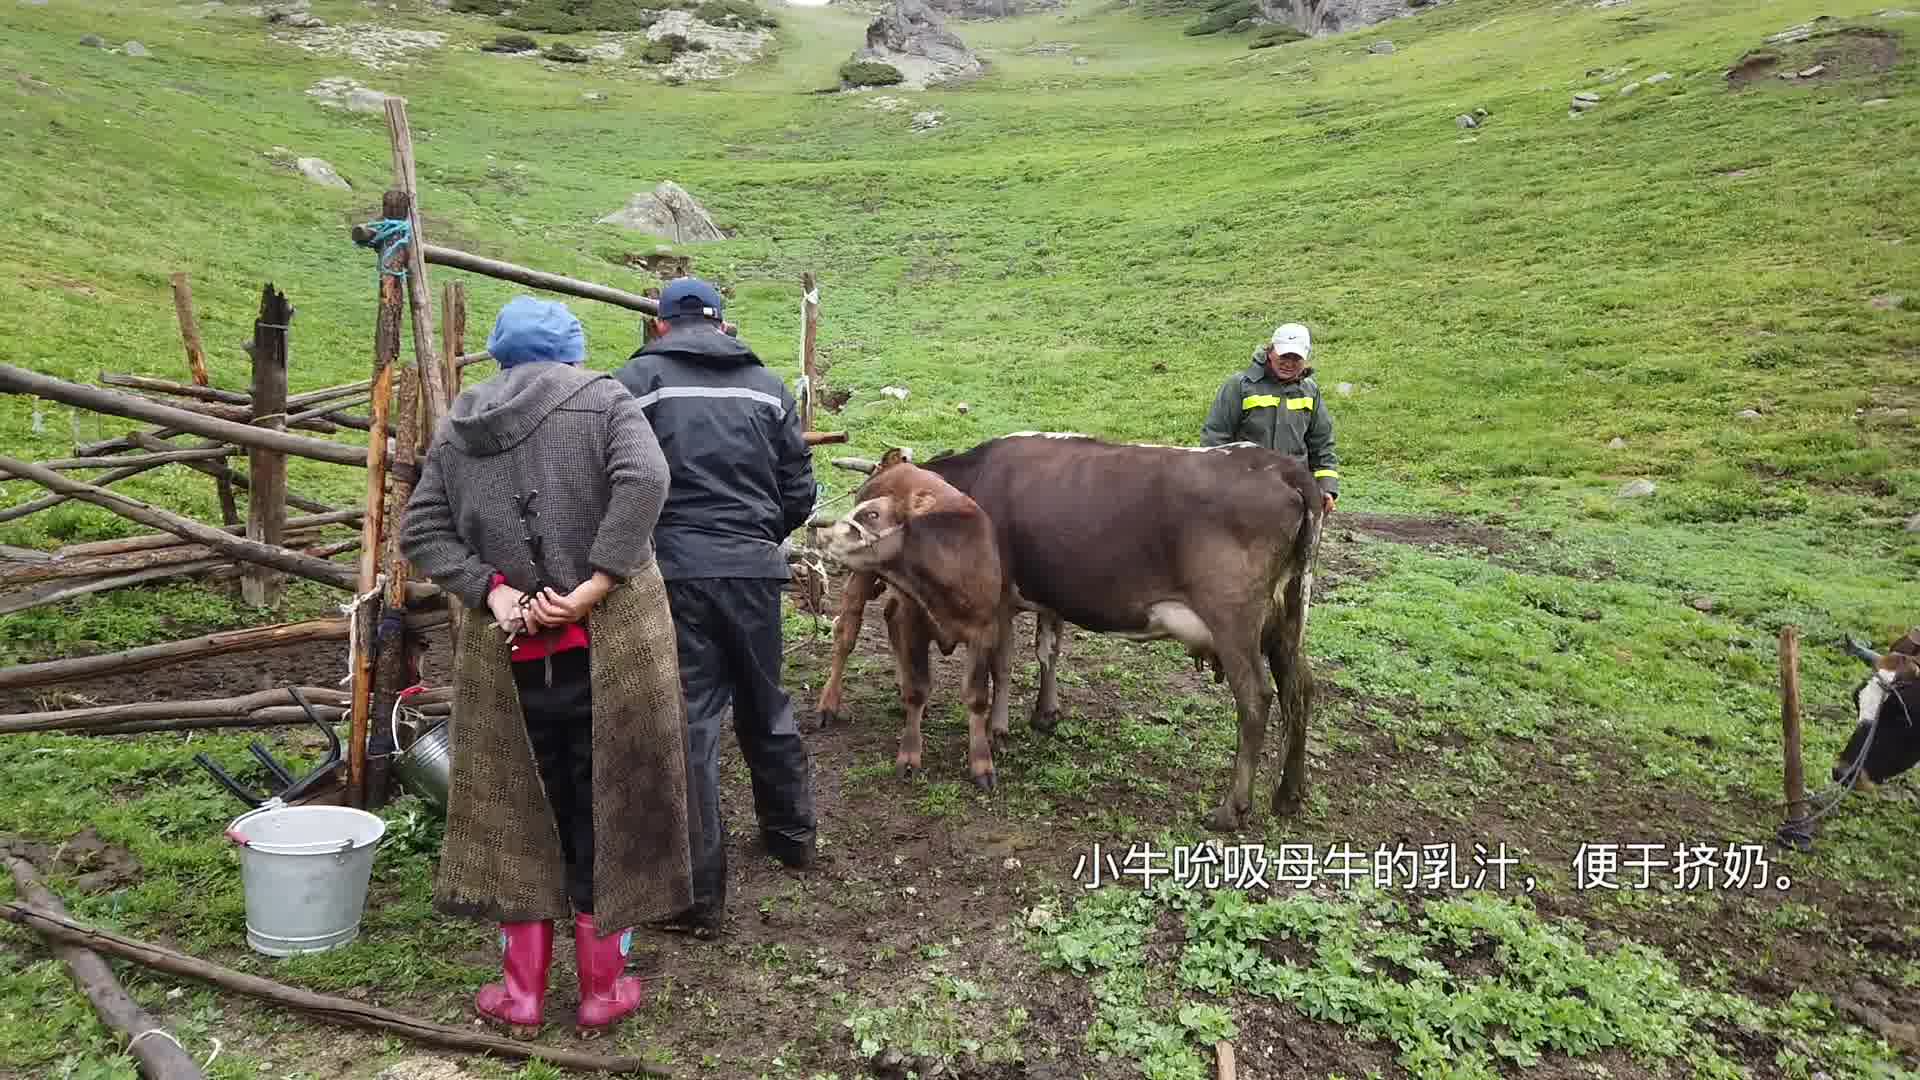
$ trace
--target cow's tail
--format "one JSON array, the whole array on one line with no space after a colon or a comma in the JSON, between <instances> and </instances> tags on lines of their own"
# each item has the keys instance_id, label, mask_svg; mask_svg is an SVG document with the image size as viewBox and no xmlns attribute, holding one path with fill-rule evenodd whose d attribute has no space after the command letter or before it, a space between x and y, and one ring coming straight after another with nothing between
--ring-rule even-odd
<instances>
[{"instance_id":1,"label":"cow's tail","mask_svg":"<svg viewBox=\"0 0 1920 1080\"><path fill-rule=\"evenodd\" d=\"M1275 585L1275 602L1270 608L1263 636L1263 648L1278 694L1276 702L1284 728L1303 731L1314 682L1304 656L1304 637L1313 581L1313 561L1322 515L1317 499L1304 491L1298 526L1284 561L1283 577Z\"/></svg>"}]
</instances>

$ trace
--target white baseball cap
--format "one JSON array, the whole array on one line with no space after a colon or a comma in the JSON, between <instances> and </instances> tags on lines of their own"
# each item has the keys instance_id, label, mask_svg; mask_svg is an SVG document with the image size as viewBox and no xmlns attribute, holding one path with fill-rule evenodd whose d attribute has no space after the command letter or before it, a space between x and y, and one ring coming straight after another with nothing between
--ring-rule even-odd
<instances>
[{"instance_id":1,"label":"white baseball cap","mask_svg":"<svg viewBox=\"0 0 1920 1080\"><path fill-rule=\"evenodd\" d=\"M1290 353L1297 354L1303 361L1311 358L1311 339L1308 329L1303 325L1296 323L1287 323L1276 328L1271 339L1271 344L1276 356L1282 356Z\"/></svg>"}]
</instances>

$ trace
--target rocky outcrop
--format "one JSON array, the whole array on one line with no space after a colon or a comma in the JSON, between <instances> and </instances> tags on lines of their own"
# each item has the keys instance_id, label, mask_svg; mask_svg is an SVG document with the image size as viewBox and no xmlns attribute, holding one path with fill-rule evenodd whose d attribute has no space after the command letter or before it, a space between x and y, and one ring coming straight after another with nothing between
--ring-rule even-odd
<instances>
[{"instance_id":1,"label":"rocky outcrop","mask_svg":"<svg viewBox=\"0 0 1920 1080\"><path fill-rule=\"evenodd\" d=\"M704 208L684 189L672 181L663 181L651 192L636 193L622 209L598 219L597 223L610 224L647 233L678 243L720 240L726 238Z\"/></svg>"},{"instance_id":2,"label":"rocky outcrop","mask_svg":"<svg viewBox=\"0 0 1920 1080\"><path fill-rule=\"evenodd\" d=\"M892 7L870 23L866 33L866 46L854 54L854 59L888 64L903 73L906 88L920 89L932 84L979 74L984 66L959 37L946 28L944 20L925 0L896 0Z\"/></svg>"},{"instance_id":3,"label":"rocky outcrop","mask_svg":"<svg viewBox=\"0 0 1920 1080\"><path fill-rule=\"evenodd\" d=\"M1064 0L927 0L928 5L946 17L963 20L983 20L1014 17L1033 12L1055 10L1064 6Z\"/></svg>"},{"instance_id":4,"label":"rocky outcrop","mask_svg":"<svg viewBox=\"0 0 1920 1080\"><path fill-rule=\"evenodd\" d=\"M1258 0L1260 21L1288 25L1310 35L1332 34L1366 27L1409 14L1433 5L1436 0Z\"/></svg>"}]
</instances>

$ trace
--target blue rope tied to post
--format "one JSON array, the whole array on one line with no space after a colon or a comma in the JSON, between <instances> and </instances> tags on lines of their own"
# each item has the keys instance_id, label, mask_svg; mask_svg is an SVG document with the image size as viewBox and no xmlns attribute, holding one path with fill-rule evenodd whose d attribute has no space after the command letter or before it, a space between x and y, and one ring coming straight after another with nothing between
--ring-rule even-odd
<instances>
[{"instance_id":1,"label":"blue rope tied to post","mask_svg":"<svg viewBox=\"0 0 1920 1080\"><path fill-rule=\"evenodd\" d=\"M372 231L372 236L359 245L381 252L376 274L376 283L381 273L403 279L407 277L407 269L394 270L388 264L396 245L411 241L411 224L409 219L383 219L365 223Z\"/></svg>"}]
</instances>

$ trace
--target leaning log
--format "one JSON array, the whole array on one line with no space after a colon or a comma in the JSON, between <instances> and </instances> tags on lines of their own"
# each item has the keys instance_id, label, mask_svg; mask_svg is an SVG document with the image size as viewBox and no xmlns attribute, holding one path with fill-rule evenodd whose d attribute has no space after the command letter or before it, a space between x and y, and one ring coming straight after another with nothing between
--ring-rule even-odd
<instances>
[{"instance_id":1,"label":"leaning log","mask_svg":"<svg viewBox=\"0 0 1920 1080\"><path fill-rule=\"evenodd\" d=\"M173 450L144 455L84 457L52 460L42 463L46 468L62 471L101 468L121 468L136 465L159 465L177 462L198 461L236 456L244 452L232 447L216 446L201 449Z\"/></svg>"},{"instance_id":2,"label":"leaning log","mask_svg":"<svg viewBox=\"0 0 1920 1080\"><path fill-rule=\"evenodd\" d=\"M431 1046L493 1054L516 1060L542 1060L561 1067L583 1071L617 1073L634 1072L652 1076L671 1076L667 1071L638 1057L604 1057L569 1047L552 1047L466 1029L436 1024L343 997L315 993L269 980L97 927L87 925L36 905L0 900L0 916L50 939L112 955L150 968L307 1013L333 1023L393 1033Z\"/></svg>"},{"instance_id":3,"label":"leaning log","mask_svg":"<svg viewBox=\"0 0 1920 1080\"><path fill-rule=\"evenodd\" d=\"M232 489L252 491L252 482L249 475L235 472L223 463L198 460L189 460L182 462L189 468L206 474ZM285 496L285 504L316 514L332 513L335 507L288 491ZM143 432L133 432L128 437L137 446L152 450L170 449L169 444ZM205 440L195 448L205 448L220 445L217 440Z\"/></svg>"},{"instance_id":4,"label":"leaning log","mask_svg":"<svg viewBox=\"0 0 1920 1080\"><path fill-rule=\"evenodd\" d=\"M71 980L90 1002L102 1023L128 1042L127 1053L135 1059L145 1080L204 1080L204 1074L180 1044L122 988L105 960L78 942L50 939L49 946L54 955L66 964ZM11 857L7 860L17 889L28 905L64 919L69 915L59 899L44 887L33 867L24 859Z\"/></svg>"},{"instance_id":5,"label":"leaning log","mask_svg":"<svg viewBox=\"0 0 1920 1080\"><path fill-rule=\"evenodd\" d=\"M76 731L114 726L137 721L183 717L240 717L268 708L282 706L298 709L291 701L286 689L280 688L228 698L96 706L83 708L0 715L0 734L52 730ZM312 705L340 708L349 704L349 695L341 690L322 687L300 687L300 694Z\"/></svg>"},{"instance_id":6,"label":"leaning log","mask_svg":"<svg viewBox=\"0 0 1920 1080\"><path fill-rule=\"evenodd\" d=\"M644 296L572 278L540 271L497 260L480 257L458 250L431 244L423 244L420 251L427 263L447 266L535 288L604 302L652 316L659 314L657 302Z\"/></svg>"},{"instance_id":7,"label":"leaning log","mask_svg":"<svg viewBox=\"0 0 1920 1080\"><path fill-rule=\"evenodd\" d=\"M245 406L250 405L250 396L246 393L220 389L200 384L183 384L170 380L132 375L101 372L96 381L106 386L181 397L203 402Z\"/></svg>"},{"instance_id":8,"label":"leaning log","mask_svg":"<svg viewBox=\"0 0 1920 1080\"><path fill-rule=\"evenodd\" d=\"M0 471L37 482L53 491L72 495L134 521L200 542L237 560L269 566L338 588L351 589L356 577L350 569L285 548L231 536L223 531L92 485L86 484L30 463L0 455Z\"/></svg>"},{"instance_id":9,"label":"leaning log","mask_svg":"<svg viewBox=\"0 0 1920 1080\"><path fill-rule=\"evenodd\" d=\"M89 595L154 582L204 573L235 564L219 557L182 563L164 565L129 573L101 577L75 584L58 585L0 599L0 615L8 615Z\"/></svg>"},{"instance_id":10,"label":"leaning log","mask_svg":"<svg viewBox=\"0 0 1920 1080\"><path fill-rule=\"evenodd\" d=\"M205 560L221 554L202 544L183 544L175 546L103 555L32 562L0 562L0 588L52 580L123 574L176 564ZM229 561L223 557L217 561Z\"/></svg>"},{"instance_id":11,"label":"leaning log","mask_svg":"<svg viewBox=\"0 0 1920 1080\"><path fill-rule=\"evenodd\" d=\"M230 631L88 657L66 657L0 669L0 691L75 681L111 674L127 674L214 656L270 649L316 642L347 640L349 623L343 616ZM425 628L444 624L448 616L444 610L426 612L406 617L409 627Z\"/></svg>"},{"instance_id":12,"label":"leaning log","mask_svg":"<svg viewBox=\"0 0 1920 1080\"><path fill-rule=\"evenodd\" d=\"M55 558L66 558L87 555L98 555L175 546L190 542L170 533L165 533L83 543L61 548L50 554ZM309 530L335 524L356 524L364 512L358 508L332 511L288 520L287 527L289 533ZM231 535L244 532L244 524L235 524L221 529Z\"/></svg>"},{"instance_id":13,"label":"leaning log","mask_svg":"<svg viewBox=\"0 0 1920 1080\"><path fill-rule=\"evenodd\" d=\"M238 717L211 716L207 717L181 716L84 729L70 734L88 737L105 737L152 733L184 731L253 729L311 724L311 717L297 705L267 707ZM314 706L314 715L323 723L330 725L338 724L347 718L347 709L329 706Z\"/></svg>"},{"instance_id":14,"label":"leaning log","mask_svg":"<svg viewBox=\"0 0 1920 1080\"><path fill-rule=\"evenodd\" d=\"M26 394L88 410L158 424L247 447L263 447L314 460L353 466L365 466L365 451L352 446L281 432L274 432L247 424L211 417L128 394L68 382L9 364L0 363L0 392Z\"/></svg>"}]
</instances>

